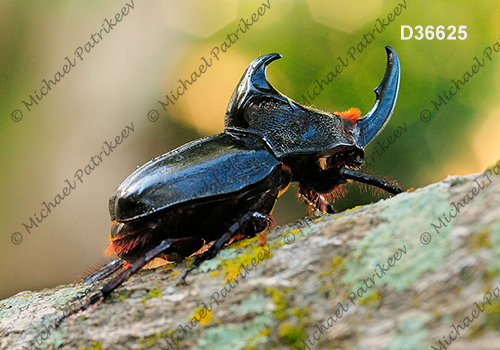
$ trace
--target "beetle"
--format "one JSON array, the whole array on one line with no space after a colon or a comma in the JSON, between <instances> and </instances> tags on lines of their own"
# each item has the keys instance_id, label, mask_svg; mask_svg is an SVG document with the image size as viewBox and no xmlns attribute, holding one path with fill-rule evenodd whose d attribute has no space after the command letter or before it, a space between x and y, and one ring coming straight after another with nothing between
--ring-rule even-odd
<instances>
[{"instance_id":1,"label":"beetle","mask_svg":"<svg viewBox=\"0 0 500 350\"><path fill-rule=\"evenodd\" d=\"M355 109L340 113L331 113L297 103L276 90L267 80L266 69L270 63L282 57L276 53L264 55L254 60L245 71L231 97L225 115L225 128L223 132L191 142L152 160L135 170L117 189L108 202L112 222L109 252L116 252L119 258L90 277L86 281L101 279L117 271L124 261L129 264L128 268L106 285L75 313L104 298L155 257L177 262L197 252L207 243L214 242L206 251L196 256L191 270L207 259L215 256L220 249L236 237L251 237L264 230L272 223L271 212L277 199L288 187L291 182L298 182L299 194L311 208L330 213L334 211L328 199L340 185L352 180L375 186L393 194L402 193L402 187L358 170L363 165L364 148L383 129L393 113L399 88L400 66L397 53L387 45L387 67L381 83L375 88L376 100L372 109L361 119L359 110Z\"/></svg>"}]
</instances>

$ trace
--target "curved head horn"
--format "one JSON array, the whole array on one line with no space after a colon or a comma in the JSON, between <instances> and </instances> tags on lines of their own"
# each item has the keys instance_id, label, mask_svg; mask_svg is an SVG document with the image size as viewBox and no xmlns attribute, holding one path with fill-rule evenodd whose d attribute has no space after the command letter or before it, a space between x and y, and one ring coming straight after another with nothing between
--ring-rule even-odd
<instances>
[{"instance_id":1,"label":"curved head horn","mask_svg":"<svg viewBox=\"0 0 500 350\"><path fill-rule=\"evenodd\" d=\"M383 78L379 85L373 90L376 94L376 102L370 111L361 119L356 123L352 133L358 147L363 148L376 136L381 132L389 120L393 112L396 102L399 88L400 76L400 65L398 57L396 53L390 46L386 46L387 56L387 67Z\"/></svg>"},{"instance_id":2,"label":"curved head horn","mask_svg":"<svg viewBox=\"0 0 500 350\"><path fill-rule=\"evenodd\" d=\"M266 75L266 67L272 62L283 57L278 53L272 53L260 57L251 62L251 63L247 68L234 91L228 104L226 112L226 125L230 125L235 126L239 117L239 113L243 112L243 108L250 99L259 95L266 96L272 95L271 96L279 98L283 97L268 81Z\"/></svg>"}]
</instances>

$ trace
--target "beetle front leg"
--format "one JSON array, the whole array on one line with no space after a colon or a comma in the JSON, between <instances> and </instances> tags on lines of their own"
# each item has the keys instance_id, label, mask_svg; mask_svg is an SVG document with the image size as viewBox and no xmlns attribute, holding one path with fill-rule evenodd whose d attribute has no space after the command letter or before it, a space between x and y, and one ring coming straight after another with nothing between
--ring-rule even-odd
<instances>
[{"instance_id":1,"label":"beetle front leg","mask_svg":"<svg viewBox=\"0 0 500 350\"><path fill-rule=\"evenodd\" d=\"M317 193L313 191L306 187L301 186L298 191L299 198L302 197L308 206L311 213L315 210L320 210L318 211L329 213L327 214L332 214L336 212L329 200L325 196L324 194Z\"/></svg>"},{"instance_id":2,"label":"beetle front leg","mask_svg":"<svg viewBox=\"0 0 500 350\"><path fill-rule=\"evenodd\" d=\"M360 182L380 188L392 194L398 194L403 192L403 189L399 185L391 183L385 180L369 174L354 170L345 168L341 168L338 173L346 180L354 180Z\"/></svg>"},{"instance_id":3,"label":"beetle front leg","mask_svg":"<svg viewBox=\"0 0 500 350\"><path fill-rule=\"evenodd\" d=\"M310 171L304 175L299 181L299 196L303 197L310 208L316 209L328 213L336 213L327 198L335 198L344 194L345 192L344 184L351 180L376 187L386 191L392 194L398 194L403 192L402 188L398 185L372 175L356 170L345 167L340 168L332 167L325 170L314 171Z\"/></svg>"},{"instance_id":4,"label":"beetle front leg","mask_svg":"<svg viewBox=\"0 0 500 350\"><path fill-rule=\"evenodd\" d=\"M195 256L192 267L185 272L180 281L181 284L186 284L185 279L190 272L201 265L201 263L216 256L219 251L228 243L230 242L232 238L244 230L246 224L257 221L259 224L266 223L266 226L270 226L274 223L273 219L268 215L260 212L255 211L253 212L248 212L243 215L230 226L227 232L223 235L206 251L199 255ZM259 228L264 226L256 224L255 228L255 233L260 232Z\"/></svg>"}]
</instances>

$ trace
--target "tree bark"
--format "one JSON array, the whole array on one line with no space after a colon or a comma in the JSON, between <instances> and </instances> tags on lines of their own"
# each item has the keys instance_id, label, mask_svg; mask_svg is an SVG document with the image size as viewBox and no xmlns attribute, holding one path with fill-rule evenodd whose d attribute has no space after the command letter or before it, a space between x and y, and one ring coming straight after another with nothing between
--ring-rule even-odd
<instances>
[{"instance_id":1,"label":"tree bark","mask_svg":"<svg viewBox=\"0 0 500 350\"><path fill-rule=\"evenodd\" d=\"M263 349L498 349L500 341L500 178L497 167L482 173L464 177L452 176L439 183L337 214L305 219L299 222L275 228L267 234L267 240L262 236L232 244L187 277L188 285L178 284L190 261L146 270L133 276L107 299L63 321L59 328L53 326L66 309L80 305L105 283L67 285L38 292L23 292L0 302L0 345L1 349Z\"/></svg>"}]
</instances>

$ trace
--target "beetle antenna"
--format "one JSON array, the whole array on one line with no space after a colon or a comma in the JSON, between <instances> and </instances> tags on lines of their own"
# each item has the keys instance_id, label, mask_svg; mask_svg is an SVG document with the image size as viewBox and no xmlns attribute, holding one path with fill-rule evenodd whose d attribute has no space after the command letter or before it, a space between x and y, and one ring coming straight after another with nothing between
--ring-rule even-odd
<instances>
[{"instance_id":1,"label":"beetle antenna","mask_svg":"<svg viewBox=\"0 0 500 350\"><path fill-rule=\"evenodd\" d=\"M378 187L390 193L395 194L403 193L403 189L399 185L391 183L375 176L368 174L355 170L344 168L339 169L339 174L346 180L353 180L364 183L370 185Z\"/></svg>"},{"instance_id":2,"label":"beetle antenna","mask_svg":"<svg viewBox=\"0 0 500 350\"><path fill-rule=\"evenodd\" d=\"M151 250L144 256L135 261L132 265L107 284L97 293L91 296L88 303L77 309L73 310L59 319L56 325L58 327L62 321L72 315L85 310L91 305L96 303L102 300L112 293L117 288L126 281L127 281L130 276L134 274L152 260L171 246L171 240L169 239L164 240L157 246Z\"/></svg>"}]
</instances>

